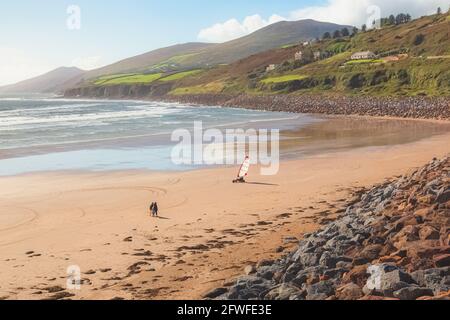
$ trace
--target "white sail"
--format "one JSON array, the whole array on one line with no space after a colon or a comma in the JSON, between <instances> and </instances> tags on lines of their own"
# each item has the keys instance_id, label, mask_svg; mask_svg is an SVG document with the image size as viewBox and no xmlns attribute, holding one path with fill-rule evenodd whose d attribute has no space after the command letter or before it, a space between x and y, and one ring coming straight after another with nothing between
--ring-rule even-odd
<instances>
[{"instance_id":1,"label":"white sail","mask_svg":"<svg viewBox=\"0 0 450 320\"><path fill-rule=\"evenodd\" d=\"M241 167L238 174L238 178L243 178L247 176L250 168L250 158L247 156L242 165L241 166Z\"/></svg>"}]
</instances>

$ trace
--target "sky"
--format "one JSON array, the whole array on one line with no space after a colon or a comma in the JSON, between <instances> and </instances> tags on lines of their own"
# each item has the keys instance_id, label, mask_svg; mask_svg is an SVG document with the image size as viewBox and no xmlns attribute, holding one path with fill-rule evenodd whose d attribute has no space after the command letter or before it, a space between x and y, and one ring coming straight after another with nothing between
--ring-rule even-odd
<instances>
[{"instance_id":1,"label":"sky","mask_svg":"<svg viewBox=\"0 0 450 320\"><path fill-rule=\"evenodd\" d=\"M449 0L272 0L98 0L16 0L0 2L0 85L10 84L42 74L61 66L74 66L88 70L97 68L125 58L170 45L194 41L209 42L224 42L246 35L270 24L284 20L298 20L308 18L324 21L360 26L371 18L374 13L386 16L392 13L407 12L415 17L434 13L439 5L446 11L449 5Z\"/></svg>"}]
</instances>

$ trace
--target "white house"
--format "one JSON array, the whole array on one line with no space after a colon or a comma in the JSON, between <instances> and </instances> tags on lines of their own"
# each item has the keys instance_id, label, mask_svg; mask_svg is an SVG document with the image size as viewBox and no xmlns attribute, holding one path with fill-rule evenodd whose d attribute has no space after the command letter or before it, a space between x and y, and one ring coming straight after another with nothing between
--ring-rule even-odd
<instances>
[{"instance_id":1,"label":"white house","mask_svg":"<svg viewBox=\"0 0 450 320\"><path fill-rule=\"evenodd\" d=\"M297 52L295 54L295 61L299 61L303 59L303 52L301 51Z\"/></svg>"},{"instance_id":2,"label":"white house","mask_svg":"<svg viewBox=\"0 0 450 320\"><path fill-rule=\"evenodd\" d=\"M266 72L270 72L275 70L276 69L276 65L274 64L270 64L268 67L267 65Z\"/></svg>"},{"instance_id":3,"label":"white house","mask_svg":"<svg viewBox=\"0 0 450 320\"><path fill-rule=\"evenodd\" d=\"M377 55L370 51L365 51L363 52L359 52L355 53L351 56L351 60L358 60L369 59L373 59L377 58Z\"/></svg>"}]
</instances>

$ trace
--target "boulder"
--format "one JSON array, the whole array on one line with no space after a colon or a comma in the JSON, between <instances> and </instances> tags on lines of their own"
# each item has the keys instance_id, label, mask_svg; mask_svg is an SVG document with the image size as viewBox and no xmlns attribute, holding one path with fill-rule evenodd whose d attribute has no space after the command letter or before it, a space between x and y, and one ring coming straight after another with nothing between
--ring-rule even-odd
<instances>
[{"instance_id":1,"label":"boulder","mask_svg":"<svg viewBox=\"0 0 450 320\"><path fill-rule=\"evenodd\" d=\"M207 299L214 299L218 298L218 297L223 295L228 292L228 289L226 288L217 288L205 294L203 297Z\"/></svg>"},{"instance_id":2,"label":"boulder","mask_svg":"<svg viewBox=\"0 0 450 320\"><path fill-rule=\"evenodd\" d=\"M322 281L317 283L310 285L306 287L307 295L306 299L309 300L324 300L331 296L333 296L335 292L334 284L330 281Z\"/></svg>"},{"instance_id":3,"label":"boulder","mask_svg":"<svg viewBox=\"0 0 450 320\"><path fill-rule=\"evenodd\" d=\"M450 254L445 254L443 255L434 256L433 259L433 260L436 266L436 267L440 268L441 267L446 267L450 266Z\"/></svg>"},{"instance_id":4,"label":"boulder","mask_svg":"<svg viewBox=\"0 0 450 320\"><path fill-rule=\"evenodd\" d=\"M421 240L438 240L440 239L440 235L439 231L434 228L430 226L426 225L421 228L419 232L419 236Z\"/></svg>"},{"instance_id":5,"label":"boulder","mask_svg":"<svg viewBox=\"0 0 450 320\"><path fill-rule=\"evenodd\" d=\"M363 297L363 293L361 288L357 285L353 283L349 283L341 287L336 290L336 298L339 300L357 300Z\"/></svg>"},{"instance_id":6,"label":"boulder","mask_svg":"<svg viewBox=\"0 0 450 320\"><path fill-rule=\"evenodd\" d=\"M301 290L294 286L287 284L283 284L272 289L265 295L264 299L267 300L291 300L291 297L297 296L301 295Z\"/></svg>"},{"instance_id":7,"label":"boulder","mask_svg":"<svg viewBox=\"0 0 450 320\"><path fill-rule=\"evenodd\" d=\"M245 267L244 272L246 275L250 275L256 273L256 269L254 265L249 265Z\"/></svg>"},{"instance_id":8,"label":"boulder","mask_svg":"<svg viewBox=\"0 0 450 320\"><path fill-rule=\"evenodd\" d=\"M439 194L436 200L437 203L443 204L448 202L449 200L450 202L450 190L447 190Z\"/></svg>"},{"instance_id":9,"label":"boulder","mask_svg":"<svg viewBox=\"0 0 450 320\"><path fill-rule=\"evenodd\" d=\"M354 283L361 287L362 287L366 284L368 277L369 279L369 274L367 271L367 265L363 265L361 266L357 266L351 270L343 276L343 282L346 283Z\"/></svg>"},{"instance_id":10,"label":"boulder","mask_svg":"<svg viewBox=\"0 0 450 320\"><path fill-rule=\"evenodd\" d=\"M373 265L368 268L368 270L371 275L367 282L365 287L363 288L363 292L368 295L374 293L378 293L387 296L392 297L394 292L406 287L416 284L413 279L410 275L394 266L390 265Z\"/></svg>"},{"instance_id":11,"label":"boulder","mask_svg":"<svg viewBox=\"0 0 450 320\"><path fill-rule=\"evenodd\" d=\"M411 287L406 287L394 292L393 296L401 300L415 300L421 297L429 296L433 296L434 295L433 290L432 290L428 288L422 288L415 286L409 286Z\"/></svg>"}]
</instances>

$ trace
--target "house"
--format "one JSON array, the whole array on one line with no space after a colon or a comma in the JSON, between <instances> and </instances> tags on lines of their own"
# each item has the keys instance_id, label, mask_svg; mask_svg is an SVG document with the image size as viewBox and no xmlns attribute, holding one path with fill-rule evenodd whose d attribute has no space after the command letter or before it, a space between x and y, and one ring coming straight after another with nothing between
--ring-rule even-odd
<instances>
[{"instance_id":1,"label":"house","mask_svg":"<svg viewBox=\"0 0 450 320\"><path fill-rule=\"evenodd\" d=\"M377 58L377 55L370 51L366 51L364 52L359 52L355 53L351 56L351 60L358 60L369 59L373 59Z\"/></svg>"},{"instance_id":2,"label":"house","mask_svg":"<svg viewBox=\"0 0 450 320\"><path fill-rule=\"evenodd\" d=\"M275 70L276 69L276 65L274 64L270 64L268 67L267 65L266 72L270 72Z\"/></svg>"},{"instance_id":3,"label":"house","mask_svg":"<svg viewBox=\"0 0 450 320\"><path fill-rule=\"evenodd\" d=\"M313 53L314 59L315 60L320 60L322 56L322 52L320 51L316 51Z\"/></svg>"},{"instance_id":4,"label":"house","mask_svg":"<svg viewBox=\"0 0 450 320\"><path fill-rule=\"evenodd\" d=\"M317 51L313 53L314 59L315 60L319 60L326 59L332 56L332 54L328 51Z\"/></svg>"},{"instance_id":5,"label":"house","mask_svg":"<svg viewBox=\"0 0 450 320\"><path fill-rule=\"evenodd\" d=\"M303 58L303 52L301 51L297 52L295 54L295 61L301 61Z\"/></svg>"}]
</instances>

